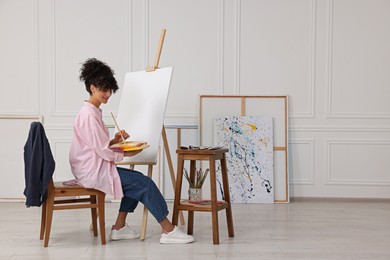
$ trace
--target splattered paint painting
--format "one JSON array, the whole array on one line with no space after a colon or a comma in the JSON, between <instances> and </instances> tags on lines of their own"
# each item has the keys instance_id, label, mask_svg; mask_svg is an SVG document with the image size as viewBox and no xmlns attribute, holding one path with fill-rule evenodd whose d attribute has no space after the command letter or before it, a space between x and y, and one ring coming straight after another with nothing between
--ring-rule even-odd
<instances>
[{"instance_id":1,"label":"splattered paint painting","mask_svg":"<svg viewBox=\"0 0 390 260\"><path fill-rule=\"evenodd\" d=\"M231 201L234 203L274 203L273 155L273 125L271 117L253 116L247 116L243 117L235 116L228 116L214 119L214 144L217 146L223 146L230 149L226 156L229 179ZM221 177L219 173L218 179L218 183L221 183Z\"/></svg>"}]
</instances>

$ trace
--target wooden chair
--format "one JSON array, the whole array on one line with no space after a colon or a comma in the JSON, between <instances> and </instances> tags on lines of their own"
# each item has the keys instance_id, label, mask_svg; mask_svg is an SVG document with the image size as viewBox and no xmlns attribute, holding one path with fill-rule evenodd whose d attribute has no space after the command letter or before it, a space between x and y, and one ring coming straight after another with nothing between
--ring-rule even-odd
<instances>
[{"instance_id":1,"label":"wooden chair","mask_svg":"<svg viewBox=\"0 0 390 260\"><path fill-rule=\"evenodd\" d=\"M97 225L97 219L99 215L99 225L102 245L106 244L105 225L105 193L99 190L86 188L78 185L69 186L65 185L61 182L54 182L51 180L48 186L47 200L42 205L42 213L40 235L40 239L44 241L44 247L48 247L50 235L53 213L54 210L62 210L81 209L90 208L91 210L93 232L94 236L98 236ZM67 200L66 197L70 197Z\"/></svg>"}]
</instances>

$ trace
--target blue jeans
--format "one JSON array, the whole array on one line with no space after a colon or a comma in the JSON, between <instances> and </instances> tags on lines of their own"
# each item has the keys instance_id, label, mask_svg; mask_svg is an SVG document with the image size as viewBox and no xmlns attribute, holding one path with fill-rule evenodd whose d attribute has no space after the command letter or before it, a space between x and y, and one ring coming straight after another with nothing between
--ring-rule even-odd
<instances>
[{"instance_id":1,"label":"blue jeans","mask_svg":"<svg viewBox=\"0 0 390 260\"><path fill-rule=\"evenodd\" d=\"M125 168L117 167L121 182L124 196L121 200L120 208L119 211L124 212L133 212L137 206L139 202L143 203L159 223L167 217L168 213L168 208L165 200L160 191L154 182L154 181L140 172Z\"/></svg>"}]
</instances>

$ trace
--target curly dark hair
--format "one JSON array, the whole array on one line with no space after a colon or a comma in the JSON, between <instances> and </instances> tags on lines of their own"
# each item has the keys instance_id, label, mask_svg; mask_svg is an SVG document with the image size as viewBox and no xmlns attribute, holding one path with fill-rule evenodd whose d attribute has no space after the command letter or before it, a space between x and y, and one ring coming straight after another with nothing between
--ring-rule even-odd
<instances>
[{"instance_id":1,"label":"curly dark hair","mask_svg":"<svg viewBox=\"0 0 390 260\"><path fill-rule=\"evenodd\" d=\"M85 83L86 90L91 94L90 86L93 85L99 89L104 90L111 90L115 93L119 88L116 80L114 77L114 71L105 63L94 58L89 58L81 66L79 79Z\"/></svg>"}]
</instances>

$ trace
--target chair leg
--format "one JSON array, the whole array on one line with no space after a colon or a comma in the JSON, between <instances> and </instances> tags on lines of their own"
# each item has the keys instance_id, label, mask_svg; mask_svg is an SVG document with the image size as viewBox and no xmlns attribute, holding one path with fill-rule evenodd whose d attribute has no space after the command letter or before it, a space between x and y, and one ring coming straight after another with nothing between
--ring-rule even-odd
<instances>
[{"instance_id":1,"label":"chair leg","mask_svg":"<svg viewBox=\"0 0 390 260\"><path fill-rule=\"evenodd\" d=\"M49 240L50 236L52 220L54 207L54 195L52 196L48 195L48 197L46 203L46 213L45 230L44 243L44 247L48 247Z\"/></svg>"},{"instance_id":2,"label":"chair leg","mask_svg":"<svg viewBox=\"0 0 390 260\"><path fill-rule=\"evenodd\" d=\"M97 211L96 206L95 208L91 208L92 223L92 227L93 233L95 237L98 236L97 227ZM91 204L97 205L96 204L96 195L90 195Z\"/></svg>"},{"instance_id":3,"label":"chair leg","mask_svg":"<svg viewBox=\"0 0 390 260\"><path fill-rule=\"evenodd\" d=\"M42 205L41 223L40 234L40 240L43 240L44 236L46 221L46 203L45 201Z\"/></svg>"},{"instance_id":4,"label":"chair leg","mask_svg":"<svg viewBox=\"0 0 390 260\"><path fill-rule=\"evenodd\" d=\"M98 206L99 222L101 241L104 246L106 243L105 223L105 193L101 192L102 193L98 193L98 199L97 197Z\"/></svg>"}]
</instances>

